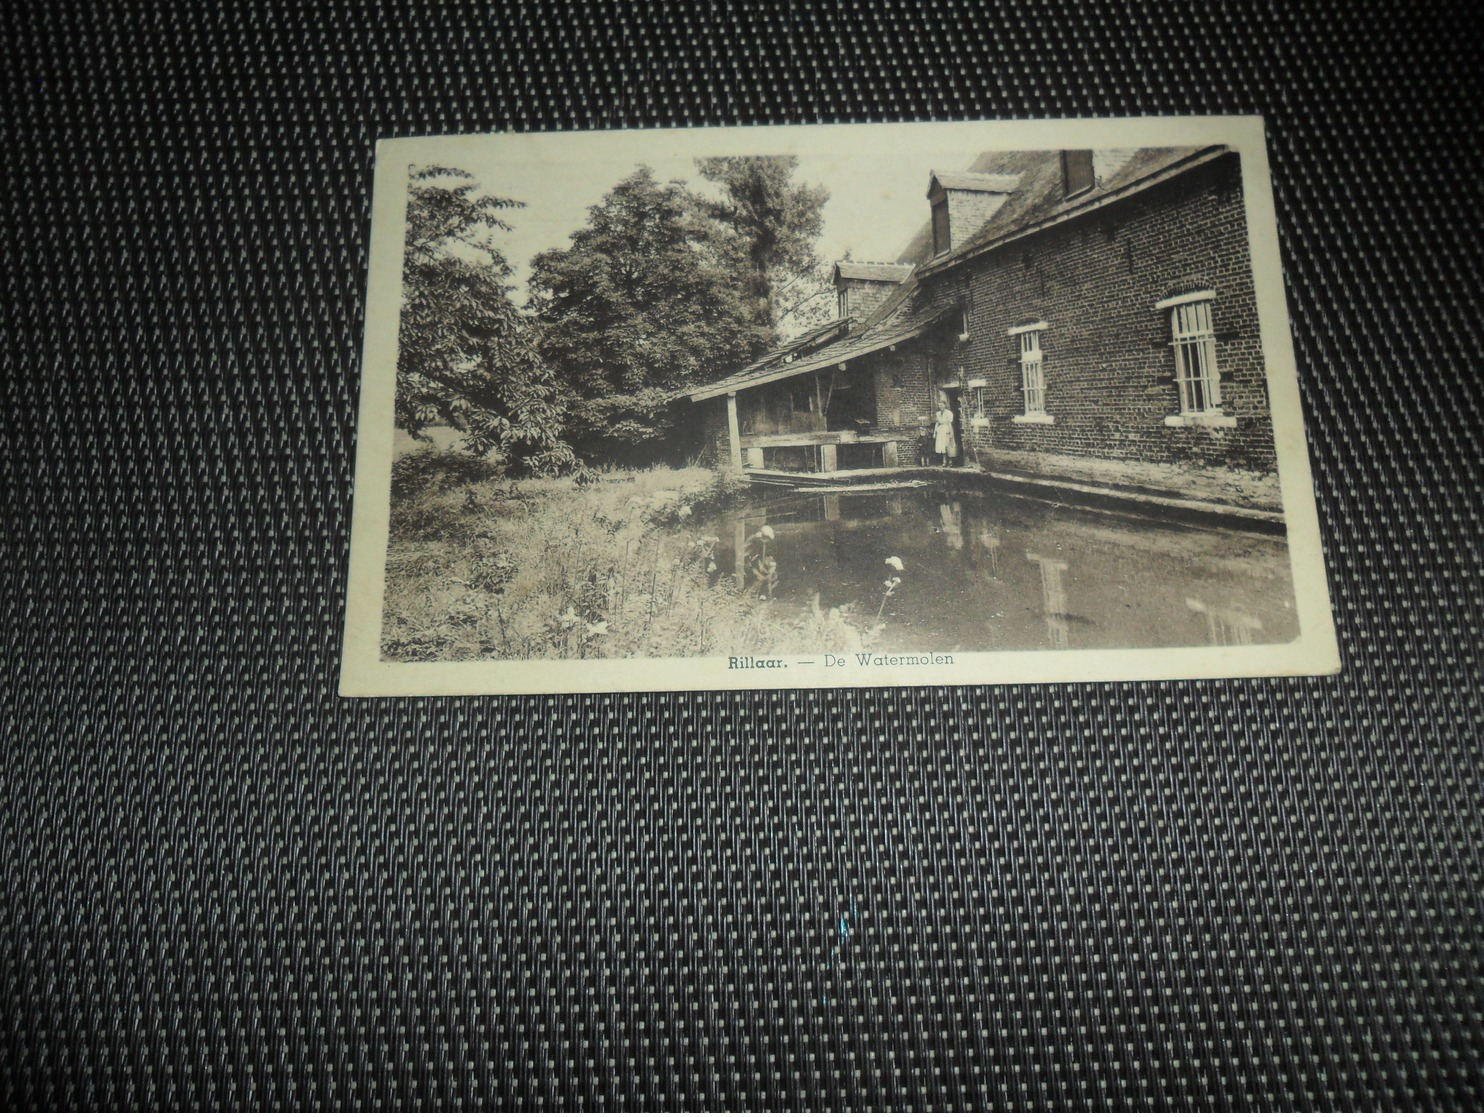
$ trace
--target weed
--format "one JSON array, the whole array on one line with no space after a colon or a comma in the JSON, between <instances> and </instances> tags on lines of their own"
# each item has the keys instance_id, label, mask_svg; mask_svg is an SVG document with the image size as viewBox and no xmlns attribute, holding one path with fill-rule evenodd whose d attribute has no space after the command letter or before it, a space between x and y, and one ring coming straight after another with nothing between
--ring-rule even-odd
<instances>
[{"instance_id":1,"label":"weed","mask_svg":"<svg viewBox=\"0 0 1484 1117\"><path fill-rule=\"evenodd\" d=\"M888 599L894 595L903 580L899 575L891 575L882 583L885 587L876 617L879 621L882 616ZM884 563L899 573L904 570L904 564L898 556L889 556Z\"/></svg>"},{"instance_id":2,"label":"weed","mask_svg":"<svg viewBox=\"0 0 1484 1117\"><path fill-rule=\"evenodd\" d=\"M748 540L745 587L719 572L716 536L686 531L701 508L728 500L728 481L709 470L691 468L598 474L583 480L530 479L512 482L494 476L460 485L429 482L394 493L387 567L382 649L384 658L407 661L683 657L719 654L742 648L788 653L825 647L864 648L879 635L882 624L861 625L849 607L800 611L771 600L781 574L776 534L765 525Z\"/></svg>"}]
</instances>

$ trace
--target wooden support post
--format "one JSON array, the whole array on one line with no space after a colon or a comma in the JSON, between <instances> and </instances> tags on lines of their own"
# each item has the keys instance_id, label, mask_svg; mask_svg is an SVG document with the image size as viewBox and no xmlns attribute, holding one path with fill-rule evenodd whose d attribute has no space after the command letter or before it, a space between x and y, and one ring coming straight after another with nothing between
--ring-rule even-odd
<instances>
[{"instance_id":1,"label":"wooden support post","mask_svg":"<svg viewBox=\"0 0 1484 1117\"><path fill-rule=\"evenodd\" d=\"M889 468L894 468L899 465L898 444L896 441L887 441L882 444L882 450L883 466Z\"/></svg>"},{"instance_id":2,"label":"wooden support post","mask_svg":"<svg viewBox=\"0 0 1484 1117\"><path fill-rule=\"evenodd\" d=\"M743 462L736 392L727 393L728 432L729 436L731 466L735 470L741 470Z\"/></svg>"},{"instance_id":3,"label":"wooden support post","mask_svg":"<svg viewBox=\"0 0 1484 1117\"><path fill-rule=\"evenodd\" d=\"M835 472L838 468L838 460L837 455L838 447L834 444L826 443L819 446L822 472Z\"/></svg>"},{"instance_id":4,"label":"wooden support post","mask_svg":"<svg viewBox=\"0 0 1484 1117\"><path fill-rule=\"evenodd\" d=\"M765 464L763 447L758 446L747 448L745 452L747 468L760 469L764 468Z\"/></svg>"}]
</instances>

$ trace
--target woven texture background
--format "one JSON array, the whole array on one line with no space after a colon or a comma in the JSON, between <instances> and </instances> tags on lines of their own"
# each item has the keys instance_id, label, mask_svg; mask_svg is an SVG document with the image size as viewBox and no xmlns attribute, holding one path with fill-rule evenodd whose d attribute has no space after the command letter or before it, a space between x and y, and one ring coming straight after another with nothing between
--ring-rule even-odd
<instances>
[{"instance_id":1,"label":"woven texture background","mask_svg":"<svg viewBox=\"0 0 1484 1117\"><path fill-rule=\"evenodd\" d=\"M8 5L4 14L3 413L0 593L6 655L0 814L1 1101L28 1106L347 1106L1464 1107L1484 1102L1484 936L1481 932L1480 471L1478 22L1467 6L1333 3L1240 5L640 4L607 11L552 4L57 3ZM1259 111L1269 120L1282 247L1345 671L1338 679L693 696L351 701L335 697L345 584L373 144L381 136L510 129Z\"/></svg>"}]
</instances>

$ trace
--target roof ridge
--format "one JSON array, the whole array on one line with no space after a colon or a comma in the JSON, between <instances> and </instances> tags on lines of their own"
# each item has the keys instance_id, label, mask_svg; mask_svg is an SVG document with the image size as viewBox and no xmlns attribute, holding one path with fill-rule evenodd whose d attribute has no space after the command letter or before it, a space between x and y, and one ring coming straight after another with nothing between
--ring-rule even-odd
<instances>
[{"instance_id":1,"label":"roof ridge","mask_svg":"<svg viewBox=\"0 0 1484 1117\"><path fill-rule=\"evenodd\" d=\"M1018 189L1022 176L1020 172L985 172L962 170L943 171L931 169L929 189L934 183L945 189L958 189L977 190L988 193L1010 193Z\"/></svg>"},{"instance_id":2,"label":"roof ridge","mask_svg":"<svg viewBox=\"0 0 1484 1117\"><path fill-rule=\"evenodd\" d=\"M994 215L959 246L924 263L920 274L935 275L987 250L1053 224L1079 216L1193 168L1230 149L1220 145L1190 146L1136 148L1133 155L1092 189L1068 199L1054 192L1061 186L1053 164L1057 151L1026 153L1040 156L1039 164L1020 173L1030 175L1031 210L1011 202ZM1049 202L1037 212L1038 199L1044 195ZM1044 176L1048 172L1053 176L1048 183Z\"/></svg>"},{"instance_id":3,"label":"roof ridge","mask_svg":"<svg viewBox=\"0 0 1484 1117\"><path fill-rule=\"evenodd\" d=\"M919 335L953 308L935 305L906 316L900 321L878 323L876 327L841 339L792 365L765 369L744 369L709 384L685 390L691 400L696 401L826 368L832 364L856 359Z\"/></svg>"}]
</instances>

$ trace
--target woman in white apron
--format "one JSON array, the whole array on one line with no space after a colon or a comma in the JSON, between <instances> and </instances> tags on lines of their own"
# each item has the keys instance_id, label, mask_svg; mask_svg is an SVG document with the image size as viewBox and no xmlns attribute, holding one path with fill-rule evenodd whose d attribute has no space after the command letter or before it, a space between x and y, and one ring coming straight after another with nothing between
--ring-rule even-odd
<instances>
[{"instance_id":1,"label":"woman in white apron","mask_svg":"<svg viewBox=\"0 0 1484 1117\"><path fill-rule=\"evenodd\" d=\"M942 456L942 464L946 466L959 456L954 429L955 415L945 395L939 395L939 409L934 422L935 453Z\"/></svg>"}]
</instances>

